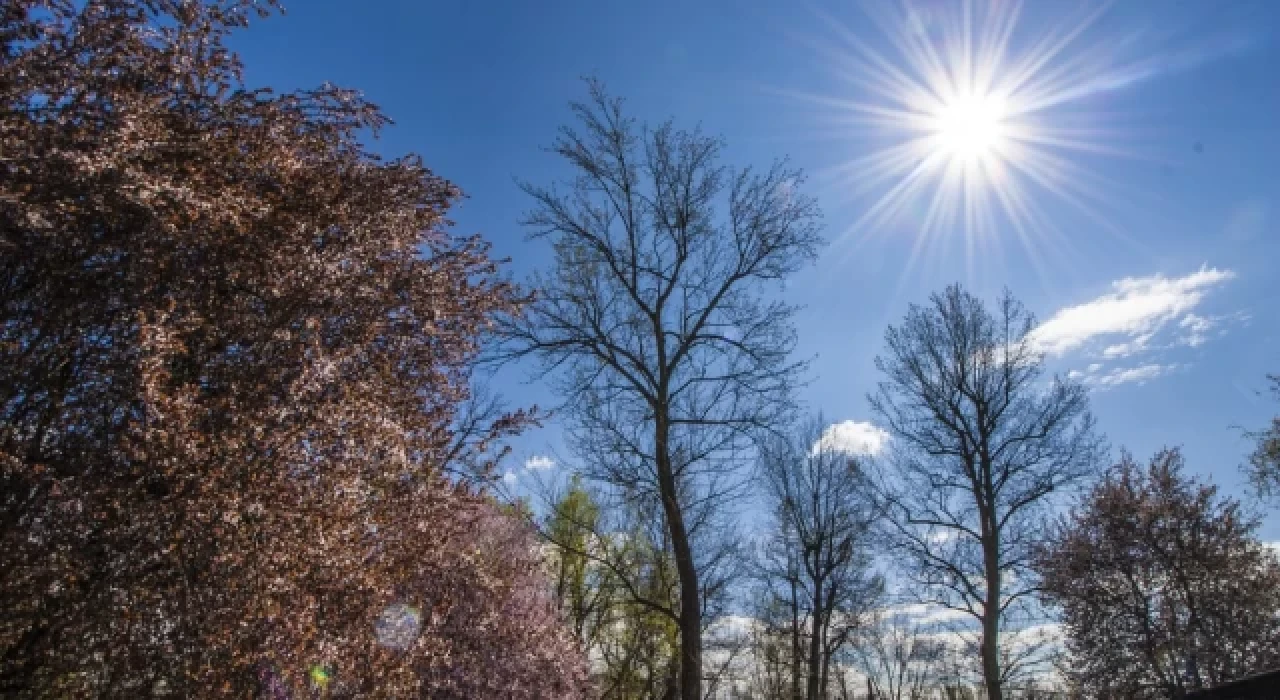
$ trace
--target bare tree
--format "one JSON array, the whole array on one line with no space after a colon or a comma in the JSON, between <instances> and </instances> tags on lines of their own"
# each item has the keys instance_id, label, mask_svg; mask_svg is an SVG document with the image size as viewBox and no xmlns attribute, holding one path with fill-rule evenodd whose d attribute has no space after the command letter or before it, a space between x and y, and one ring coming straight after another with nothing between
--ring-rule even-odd
<instances>
[{"instance_id":1,"label":"bare tree","mask_svg":"<svg viewBox=\"0 0 1280 700\"><path fill-rule=\"evenodd\" d=\"M1090 474L1104 450L1095 432L1084 387L1058 375L1043 383L1042 357L1033 334L1034 317L1006 292L993 312L959 286L951 286L925 306L912 305L901 326L887 329L885 354L875 361L884 378L870 402L893 436L892 461L896 472L881 483L904 570L921 601L963 611L980 625L983 679L990 700L1001 700L1006 669L1001 668L1001 627L1017 607L1030 603L1036 588L1027 572L1033 545L1042 531L1044 506L1051 497Z\"/></svg>"},{"instance_id":2,"label":"bare tree","mask_svg":"<svg viewBox=\"0 0 1280 700\"><path fill-rule=\"evenodd\" d=\"M1267 498L1280 497L1280 415L1272 419L1270 426L1263 430L1247 434L1250 438L1256 441L1256 446L1249 459L1249 463L1246 467L1246 473L1252 485L1260 496ZM1272 385L1271 389L1276 396L1280 398L1280 375L1273 375L1268 378Z\"/></svg>"},{"instance_id":3,"label":"bare tree","mask_svg":"<svg viewBox=\"0 0 1280 700\"><path fill-rule=\"evenodd\" d=\"M801 561L801 547L794 531L786 521L778 521L757 549L752 562L753 576L760 585L756 600L757 617L765 627L756 642L765 646L757 652L771 658L777 674L782 674L779 681L789 690L785 694L779 693L776 697L788 697L796 700L805 697L802 684L805 677L804 666L806 651L803 639L807 624L805 608L801 599L804 576Z\"/></svg>"},{"instance_id":4,"label":"bare tree","mask_svg":"<svg viewBox=\"0 0 1280 700\"><path fill-rule=\"evenodd\" d=\"M947 652L945 643L935 638L929 626L900 611L882 610L865 625L851 646L854 665L868 680L869 696L878 700L923 700L931 694L934 686L941 678L941 664Z\"/></svg>"},{"instance_id":5,"label":"bare tree","mask_svg":"<svg viewBox=\"0 0 1280 700\"><path fill-rule=\"evenodd\" d=\"M766 500L773 513L772 540L765 548L762 575L775 600L791 610L793 649L793 694L799 698L799 660L803 656L805 697L810 700L826 697L832 657L848 640L882 589L882 580L870 570L869 536L876 517L875 499L862 466L855 457L822 440L824 424L819 416L803 422L793 433L767 440L760 451L760 469ZM806 650L797 649L801 636L806 637Z\"/></svg>"},{"instance_id":6,"label":"bare tree","mask_svg":"<svg viewBox=\"0 0 1280 700\"><path fill-rule=\"evenodd\" d=\"M504 359L534 355L555 371L566 406L571 446L589 467L586 475L613 485L621 492L658 503L669 534L679 579L680 689L682 698L701 700L703 599L696 542L724 525L716 518L727 511L734 488L735 463L751 445L752 433L785 417L795 381L804 364L789 359L795 341L789 305L766 297L762 285L779 282L814 258L819 241L816 203L799 193L800 174L779 162L762 172L729 169L719 163L721 141L665 124L655 129L639 128L594 80L588 103L572 105L579 125L564 128L551 150L566 160L574 174L564 188L524 186L536 205L525 221L535 238L549 239L556 255L553 273L533 280L539 296L522 317L511 317L498 328L506 341Z\"/></svg>"},{"instance_id":7,"label":"bare tree","mask_svg":"<svg viewBox=\"0 0 1280 700\"><path fill-rule=\"evenodd\" d=\"M797 665L802 657L798 635L799 626L793 616L798 607L791 600L779 601L773 590L759 589L751 607L753 623L750 654L749 677L750 697L773 699L798 698L801 674Z\"/></svg>"},{"instance_id":8,"label":"bare tree","mask_svg":"<svg viewBox=\"0 0 1280 700\"><path fill-rule=\"evenodd\" d=\"M1106 697L1155 698L1176 697L1270 667L1280 660L1280 561L1255 535L1259 523L1233 499L1219 497L1216 489L1184 475L1184 460L1177 450L1163 450L1142 466L1126 454L1060 526L1037 560L1048 598L1062 610L1070 661L1069 677L1091 695Z\"/></svg>"}]
</instances>

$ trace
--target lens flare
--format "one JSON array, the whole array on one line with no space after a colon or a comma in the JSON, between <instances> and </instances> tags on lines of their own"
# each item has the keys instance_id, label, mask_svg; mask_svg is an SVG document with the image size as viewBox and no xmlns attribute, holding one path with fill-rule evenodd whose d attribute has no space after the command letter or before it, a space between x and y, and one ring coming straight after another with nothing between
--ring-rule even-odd
<instances>
[{"instance_id":1,"label":"lens flare","mask_svg":"<svg viewBox=\"0 0 1280 700\"><path fill-rule=\"evenodd\" d=\"M375 637L381 646L399 651L409 648L419 635L421 627L421 614L417 607L404 604L394 604L384 609L375 623Z\"/></svg>"},{"instance_id":2,"label":"lens flare","mask_svg":"<svg viewBox=\"0 0 1280 700\"><path fill-rule=\"evenodd\" d=\"M331 679L331 671L326 667L322 665L313 665L309 671L309 677L313 685L319 688L323 688L328 685Z\"/></svg>"}]
</instances>

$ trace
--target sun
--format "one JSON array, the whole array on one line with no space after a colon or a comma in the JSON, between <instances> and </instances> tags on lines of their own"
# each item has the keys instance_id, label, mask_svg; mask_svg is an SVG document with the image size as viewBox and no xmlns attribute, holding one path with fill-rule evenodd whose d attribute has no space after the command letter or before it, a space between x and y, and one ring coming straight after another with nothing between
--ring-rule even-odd
<instances>
[{"instance_id":1,"label":"sun","mask_svg":"<svg viewBox=\"0 0 1280 700\"><path fill-rule=\"evenodd\" d=\"M985 161L990 162L1007 149L1008 134L1005 128L1006 111L1004 102L997 95L959 95L940 105L935 116L933 128L937 147L949 157L963 164Z\"/></svg>"},{"instance_id":2,"label":"sun","mask_svg":"<svg viewBox=\"0 0 1280 700\"><path fill-rule=\"evenodd\" d=\"M839 40L834 44L813 43L834 76L832 92L820 94L783 91L825 109L808 113L827 122L827 132L848 145L827 150L849 155L820 173L824 185L858 207L853 221L837 240L906 235L914 237L904 278L920 256L947 256L956 241L962 242L966 266L1002 259L1001 243L1009 238L1020 243L1036 271L1043 276L1071 244L1069 233L1060 227L1064 212L1082 213L1089 223L1121 236L1107 215L1121 188L1094 166L1098 157L1135 157L1124 145L1127 138L1097 107L1100 97L1153 75L1153 56L1140 54L1141 63L1126 63L1118 48L1089 38L1107 5L1079 8L1079 14L1044 17L1039 24L1027 26L1026 0L958 0L949 3L902 0L864 4L869 21L852 24L826 17ZM1053 199L1068 208L1048 208Z\"/></svg>"}]
</instances>

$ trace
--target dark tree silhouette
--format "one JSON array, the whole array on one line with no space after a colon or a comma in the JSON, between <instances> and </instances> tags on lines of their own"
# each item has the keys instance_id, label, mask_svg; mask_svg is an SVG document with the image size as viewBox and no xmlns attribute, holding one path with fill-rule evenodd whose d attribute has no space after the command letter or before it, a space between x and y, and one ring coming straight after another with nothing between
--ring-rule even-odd
<instances>
[{"instance_id":1,"label":"dark tree silhouette","mask_svg":"<svg viewBox=\"0 0 1280 700\"><path fill-rule=\"evenodd\" d=\"M540 295L527 314L503 325L509 357L536 356L557 373L571 426L571 443L593 477L636 499L657 505L668 532L679 580L680 692L685 700L701 700L703 612L699 568L715 564L700 558L699 540L717 536L732 495L733 463L750 444L752 433L787 416L791 390L802 364L788 359L795 342L788 305L765 298L763 284L780 281L813 259L819 241L816 204L798 191L800 175L779 163L761 172L729 169L720 164L721 142L665 124L653 130L639 128L594 81L588 103L572 106L579 125L564 128L552 149L573 172L564 188L525 186L536 205L526 221L535 237L549 239L555 251L555 270L533 282Z\"/></svg>"},{"instance_id":2,"label":"dark tree silhouette","mask_svg":"<svg viewBox=\"0 0 1280 700\"><path fill-rule=\"evenodd\" d=\"M1251 483L1259 494L1264 497L1273 497L1280 496L1280 416L1273 418L1270 426L1264 430L1249 434L1257 443L1250 456L1246 471ZM1280 398L1280 375L1270 376L1273 393Z\"/></svg>"},{"instance_id":3,"label":"dark tree silhouette","mask_svg":"<svg viewBox=\"0 0 1280 700\"><path fill-rule=\"evenodd\" d=\"M781 435L763 443L759 467L766 503L773 514L768 539L759 559L759 576L766 592L766 604L786 610L790 621L792 697L816 700L829 696L832 659L850 642L883 590L883 581L871 571L871 536L878 514L870 482L858 458L822 441L824 423L819 415L801 423L791 434Z\"/></svg>"},{"instance_id":4,"label":"dark tree silhouette","mask_svg":"<svg viewBox=\"0 0 1280 700\"><path fill-rule=\"evenodd\" d=\"M1259 521L1243 512L1238 501L1218 496L1216 487L1199 483L1184 473L1184 461L1178 450L1162 450L1145 467L1126 455L1064 520L1036 560L1048 599L1062 610L1072 679L1092 697L1180 698L1186 691L1214 686L1237 677L1273 667L1280 659L1280 564L1273 553L1254 537Z\"/></svg>"},{"instance_id":5,"label":"dark tree silhouette","mask_svg":"<svg viewBox=\"0 0 1280 700\"><path fill-rule=\"evenodd\" d=\"M272 5L244 0L172 2L165 0L14 0L0 12L0 553L0 696L19 697L274 696L322 691L337 695L535 698L577 696L586 669L555 609L527 530L499 513L490 498L446 473L461 468L483 484L496 440L522 424L526 416L466 411L470 369L483 329L518 302L478 240L457 240L444 233L444 212L459 192L412 157L385 162L363 149L357 136L387 120L353 92L332 88L281 95L246 88L225 37Z\"/></svg>"},{"instance_id":6,"label":"dark tree silhouette","mask_svg":"<svg viewBox=\"0 0 1280 700\"><path fill-rule=\"evenodd\" d=\"M904 569L921 601L969 613L981 627L980 657L988 698L1001 700L1003 686L1017 668L1002 665L1002 622L1036 592L1027 571L1033 547L1043 529L1044 505L1057 493L1092 472L1101 456L1101 441L1095 434L1084 387L1057 375L1042 385L1042 355L1033 336L1034 318L1006 292L992 313L979 299L954 285L923 306L912 305L902 325L887 329L885 353L875 361L885 378L869 401L892 435L891 457L895 472L884 484L883 493Z\"/></svg>"}]
</instances>

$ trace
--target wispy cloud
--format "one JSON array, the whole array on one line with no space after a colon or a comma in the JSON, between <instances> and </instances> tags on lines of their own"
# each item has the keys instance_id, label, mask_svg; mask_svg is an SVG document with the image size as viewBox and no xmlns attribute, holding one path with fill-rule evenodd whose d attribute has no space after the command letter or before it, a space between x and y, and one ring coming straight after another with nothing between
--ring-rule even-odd
<instances>
[{"instance_id":1,"label":"wispy cloud","mask_svg":"<svg viewBox=\"0 0 1280 700\"><path fill-rule=\"evenodd\" d=\"M1041 349L1051 355L1061 356L1095 342L1108 342L1101 354L1108 358L1128 357L1147 349L1156 334L1169 327L1182 328L1185 338L1202 338L1212 320L1191 312L1199 306L1208 292L1235 277L1234 271L1203 267L1198 271L1185 276L1172 278L1161 275L1125 278L1112 283L1112 291L1088 302L1061 309L1036 329L1033 337Z\"/></svg>"},{"instance_id":2,"label":"wispy cloud","mask_svg":"<svg viewBox=\"0 0 1280 700\"><path fill-rule=\"evenodd\" d=\"M526 459L523 467L527 470L548 470L554 468L556 463L552 458L544 455L535 455Z\"/></svg>"},{"instance_id":3,"label":"wispy cloud","mask_svg":"<svg viewBox=\"0 0 1280 700\"><path fill-rule=\"evenodd\" d=\"M1151 340L1154 336L1154 332L1137 335L1132 340L1107 346L1102 352L1103 357L1111 359L1127 357L1141 352L1147 349Z\"/></svg>"},{"instance_id":4,"label":"wispy cloud","mask_svg":"<svg viewBox=\"0 0 1280 700\"><path fill-rule=\"evenodd\" d=\"M1186 330L1185 343L1193 347L1199 346L1206 340L1208 331L1212 329L1214 322L1208 318L1194 314L1188 314L1180 321L1179 326Z\"/></svg>"},{"instance_id":5,"label":"wispy cloud","mask_svg":"<svg viewBox=\"0 0 1280 700\"><path fill-rule=\"evenodd\" d=\"M890 437L886 431L869 422L846 420L827 427L812 448L815 453L825 450L830 450L849 454L874 456L879 454L886 447Z\"/></svg>"},{"instance_id":6,"label":"wispy cloud","mask_svg":"<svg viewBox=\"0 0 1280 700\"><path fill-rule=\"evenodd\" d=\"M1152 363L1137 366L1116 368L1105 371L1096 363L1091 365L1084 371L1074 370L1069 373L1070 378L1077 379L1086 384L1101 388L1108 388L1129 383L1136 383L1141 384L1179 369L1180 365Z\"/></svg>"}]
</instances>

